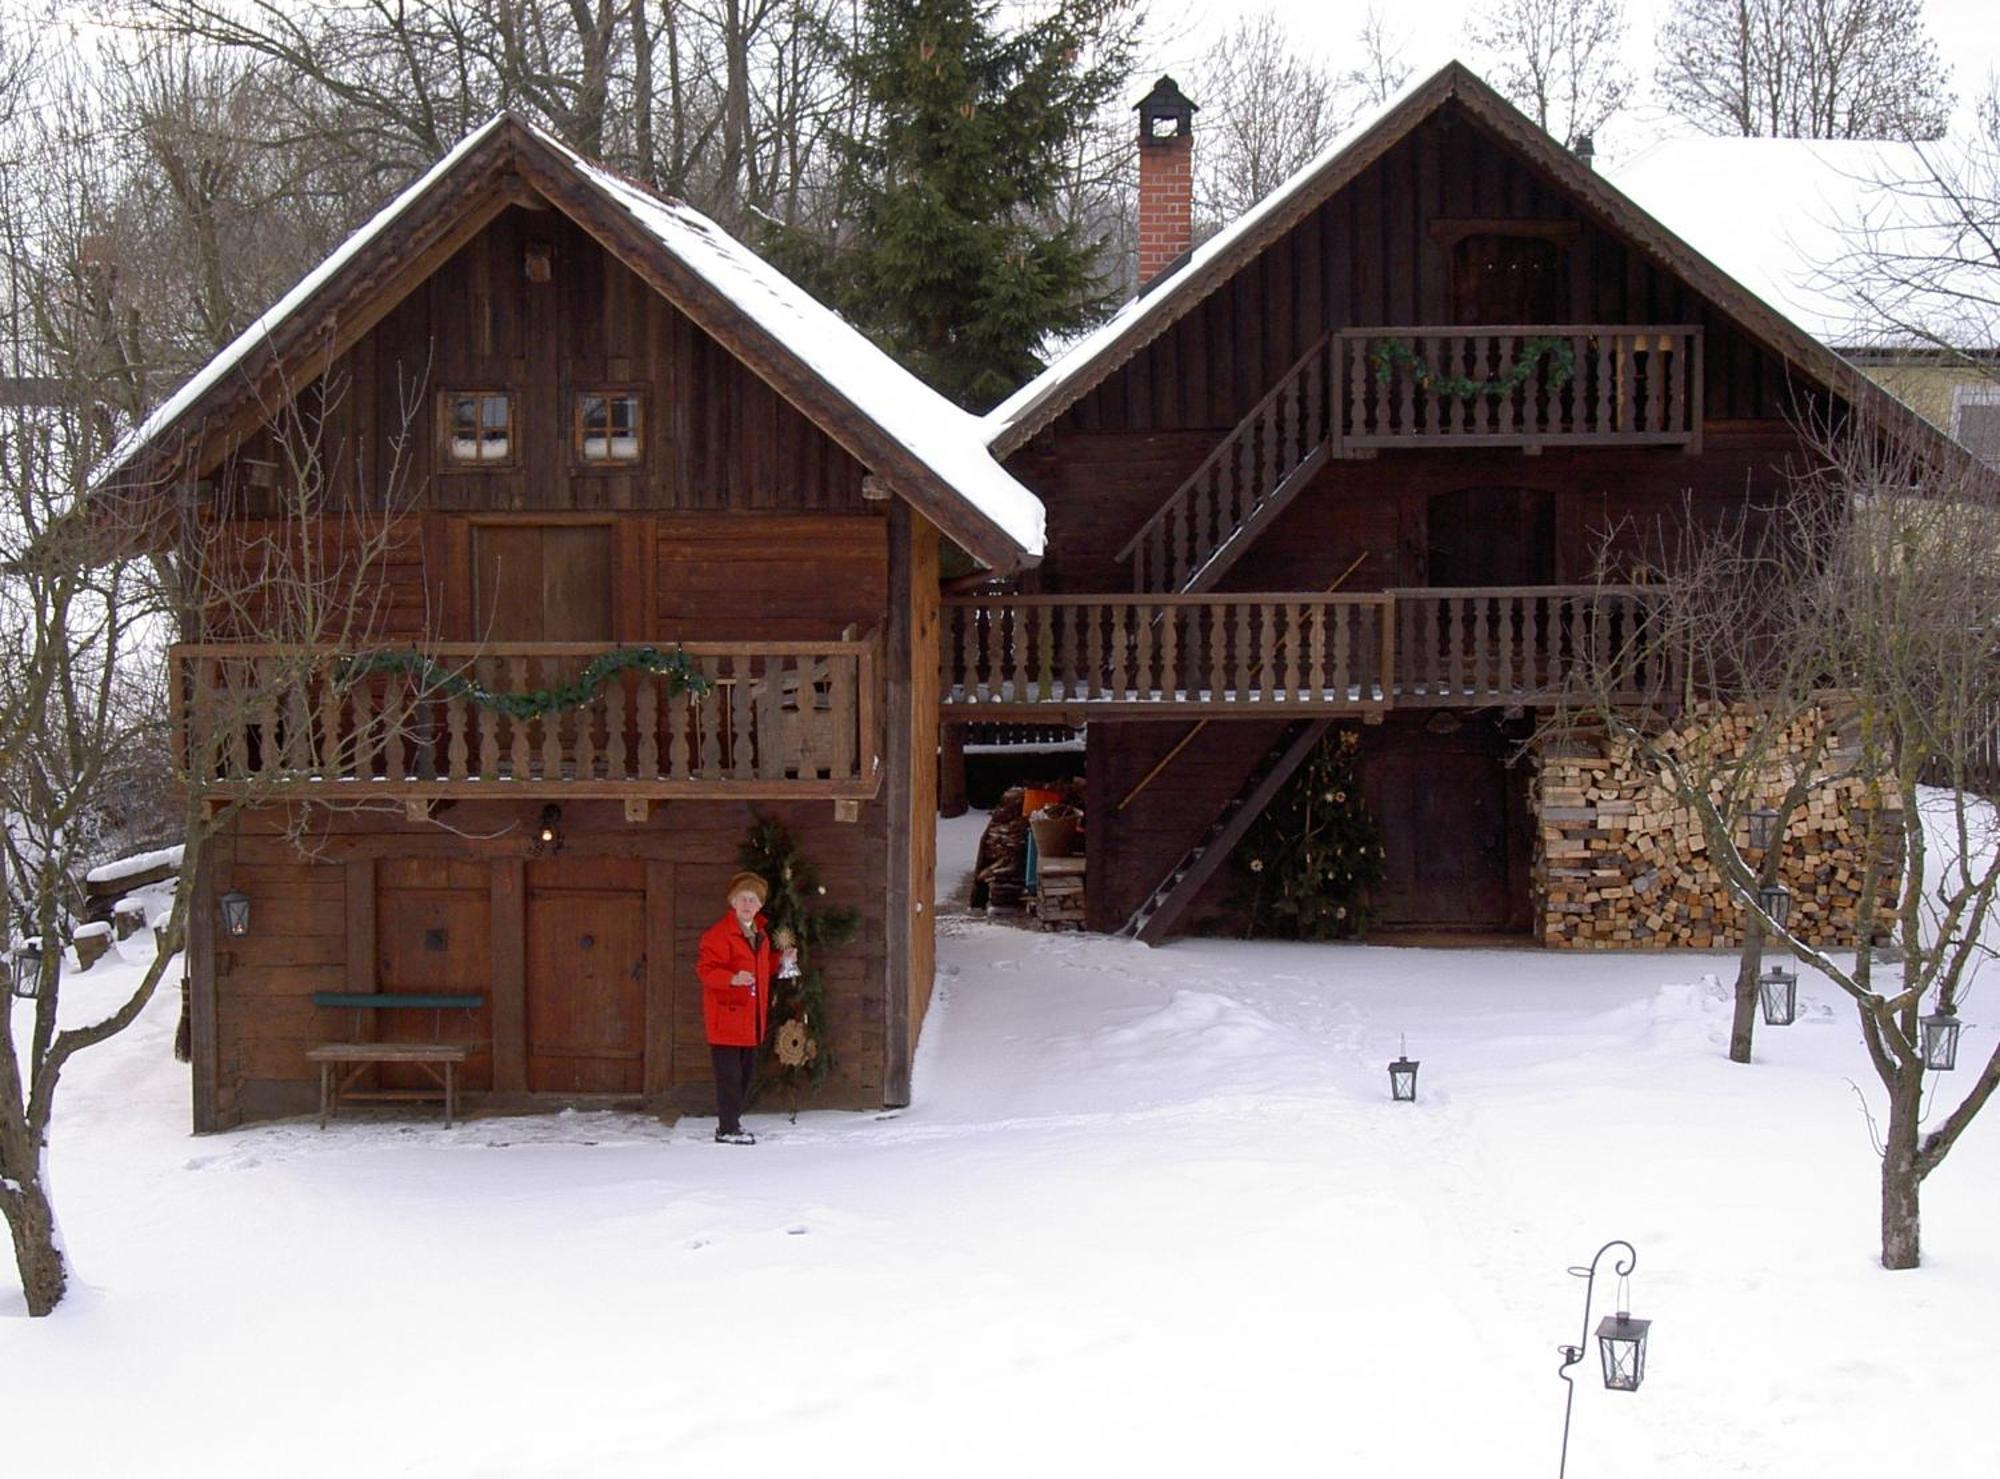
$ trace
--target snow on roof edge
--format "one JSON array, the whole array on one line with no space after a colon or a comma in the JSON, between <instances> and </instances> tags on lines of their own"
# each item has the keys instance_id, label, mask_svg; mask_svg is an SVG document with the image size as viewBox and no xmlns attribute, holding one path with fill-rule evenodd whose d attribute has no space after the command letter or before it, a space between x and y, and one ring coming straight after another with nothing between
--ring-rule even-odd
<instances>
[{"instance_id":1,"label":"snow on roof edge","mask_svg":"<svg viewBox=\"0 0 2000 1479\"><path fill-rule=\"evenodd\" d=\"M235 368L283 322L474 148L501 125L507 115L499 112L464 138L427 171L346 238L340 245L137 425L128 430L89 477L89 486L99 486Z\"/></svg>"}]
</instances>

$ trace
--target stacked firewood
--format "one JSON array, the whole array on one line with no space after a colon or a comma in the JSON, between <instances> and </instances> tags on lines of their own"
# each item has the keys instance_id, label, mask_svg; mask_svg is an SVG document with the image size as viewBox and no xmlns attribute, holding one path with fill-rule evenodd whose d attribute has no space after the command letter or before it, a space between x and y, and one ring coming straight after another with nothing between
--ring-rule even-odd
<instances>
[{"instance_id":1,"label":"stacked firewood","mask_svg":"<svg viewBox=\"0 0 2000 1479\"><path fill-rule=\"evenodd\" d=\"M1642 758L1612 738L1545 743L1537 758L1535 878L1545 945L1572 948L1732 948L1742 941L1744 914L1709 859L1709 841L1695 809L1678 800ZM1839 729L1842 716L1829 705L1793 725L1771 747L1765 765L1773 778L1762 804L1777 806L1789 775L1818 747L1818 726L1834 725L1831 741L1816 767L1827 776L1791 816L1782 842L1781 880L1793 895L1791 928L1802 939L1821 946L1851 945L1863 882L1869 798L1861 781L1842 771L1851 753ZM1745 712L1704 706L1662 738L1670 751L1739 754L1756 741L1754 720ZM1886 852L1900 833L1892 826L1882 841ZM1893 878L1883 888L1893 898Z\"/></svg>"},{"instance_id":2,"label":"stacked firewood","mask_svg":"<svg viewBox=\"0 0 2000 1479\"><path fill-rule=\"evenodd\" d=\"M1025 788L1016 785L1005 792L991 813L976 855L970 905L993 913L1020 910L1023 900L1030 823L1023 811ZM1084 787L1080 781L1068 780L1042 786L1038 789L1057 792L1064 804L1081 808Z\"/></svg>"}]
</instances>

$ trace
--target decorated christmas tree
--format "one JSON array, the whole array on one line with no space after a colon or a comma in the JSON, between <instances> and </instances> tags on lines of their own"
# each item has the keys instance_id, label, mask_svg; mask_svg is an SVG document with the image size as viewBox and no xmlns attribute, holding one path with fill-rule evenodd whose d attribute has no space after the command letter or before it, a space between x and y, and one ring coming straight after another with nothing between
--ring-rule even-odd
<instances>
[{"instance_id":1,"label":"decorated christmas tree","mask_svg":"<svg viewBox=\"0 0 2000 1479\"><path fill-rule=\"evenodd\" d=\"M776 947L797 946L798 975L773 981L772 1020L775 1026L763 1067L763 1082L780 1083L795 1091L823 1084L836 1065L830 1034L819 952L852 939L859 921L855 910L826 907L826 891L813 864L805 857L781 821L758 814L739 854L739 865L764 877L769 888L764 910Z\"/></svg>"},{"instance_id":2,"label":"decorated christmas tree","mask_svg":"<svg viewBox=\"0 0 2000 1479\"><path fill-rule=\"evenodd\" d=\"M1368 891L1383 878L1385 851L1377 828L1363 801L1359 763L1359 736L1351 729L1329 733L1260 816L1235 852L1234 862L1250 902L1251 935L1298 939L1329 939L1358 935L1366 929Z\"/></svg>"}]
</instances>

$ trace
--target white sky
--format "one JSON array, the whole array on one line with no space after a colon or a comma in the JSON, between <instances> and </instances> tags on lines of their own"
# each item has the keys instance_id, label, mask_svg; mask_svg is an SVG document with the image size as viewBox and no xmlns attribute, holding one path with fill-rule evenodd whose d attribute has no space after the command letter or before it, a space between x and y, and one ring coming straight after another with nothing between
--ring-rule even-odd
<instances>
[{"instance_id":1,"label":"white sky","mask_svg":"<svg viewBox=\"0 0 2000 1479\"><path fill-rule=\"evenodd\" d=\"M1239 17L1267 8L1278 10L1299 43L1331 61L1354 47L1354 38L1370 8L1371 0L1208 0L1192 14L1154 0L1152 27L1155 55L1145 71L1148 86L1152 69L1171 71L1197 105L1203 100L1196 61L1204 46ZM1986 90L1988 78L2000 73L2000 0L1924 0L1928 27L1951 70L1950 85L1958 100L1961 120L1969 121L1971 101ZM1651 101L1655 32L1670 7L1667 0L1625 0L1628 23L1626 53L1639 77L1637 97L1598 138L1600 157L1610 162L1639 150L1660 133L1688 131ZM1403 58L1419 73L1429 72L1454 56L1482 72L1482 57L1466 38L1466 17L1482 0L1373 0L1389 21L1389 34L1408 39Z\"/></svg>"}]
</instances>

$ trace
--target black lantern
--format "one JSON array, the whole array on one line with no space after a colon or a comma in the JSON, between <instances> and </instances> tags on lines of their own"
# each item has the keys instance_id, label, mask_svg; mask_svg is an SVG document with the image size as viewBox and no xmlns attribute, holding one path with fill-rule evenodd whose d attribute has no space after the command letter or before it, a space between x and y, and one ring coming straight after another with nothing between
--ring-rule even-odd
<instances>
[{"instance_id":1,"label":"black lantern","mask_svg":"<svg viewBox=\"0 0 2000 1479\"><path fill-rule=\"evenodd\" d=\"M1761 807L1750 811L1747 815L1749 846L1755 849L1767 850L1776 839L1776 825L1779 813L1773 808Z\"/></svg>"},{"instance_id":2,"label":"black lantern","mask_svg":"<svg viewBox=\"0 0 2000 1479\"><path fill-rule=\"evenodd\" d=\"M1774 967L1759 976L1757 985L1763 1018L1766 1024L1774 1026L1791 1025L1795 1021L1797 1001L1797 973L1778 967Z\"/></svg>"},{"instance_id":3,"label":"black lantern","mask_svg":"<svg viewBox=\"0 0 2000 1479\"><path fill-rule=\"evenodd\" d=\"M38 941L29 941L16 948L12 960L12 990L15 997L33 1000L41 995L44 954Z\"/></svg>"},{"instance_id":4,"label":"black lantern","mask_svg":"<svg viewBox=\"0 0 2000 1479\"><path fill-rule=\"evenodd\" d=\"M1758 888L1758 898L1761 908L1780 929L1786 928L1792 903L1792 893L1782 884L1775 883Z\"/></svg>"},{"instance_id":5,"label":"black lantern","mask_svg":"<svg viewBox=\"0 0 2000 1479\"><path fill-rule=\"evenodd\" d=\"M1954 1069L1961 1024L1954 1014L1947 1009L1920 1018L1922 1056L1927 1069L1948 1071Z\"/></svg>"},{"instance_id":6,"label":"black lantern","mask_svg":"<svg viewBox=\"0 0 2000 1479\"><path fill-rule=\"evenodd\" d=\"M231 889L222 895L218 902L220 921L227 936L238 939L248 936L251 916L251 902L248 896L239 890Z\"/></svg>"},{"instance_id":7,"label":"black lantern","mask_svg":"<svg viewBox=\"0 0 2000 1479\"><path fill-rule=\"evenodd\" d=\"M1400 1102L1414 1102L1416 1097L1416 1083L1419 1061L1400 1056L1388 1065L1393 1100Z\"/></svg>"},{"instance_id":8,"label":"black lantern","mask_svg":"<svg viewBox=\"0 0 2000 1479\"><path fill-rule=\"evenodd\" d=\"M1646 1342L1650 1321L1632 1318L1628 1312L1622 1310L1601 1320L1596 1333L1600 1348L1605 1386L1612 1391L1637 1391L1643 1379L1646 1354Z\"/></svg>"},{"instance_id":9,"label":"black lantern","mask_svg":"<svg viewBox=\"0 0 2000 1479\"><path fill-rule=\"evenodd\" d=\"M535 855L559 853L563 847L561 827L562 814L559 805L549 803L542 808L536 828L536 839L531 850Z\"/></svg>"}]
</instances>

